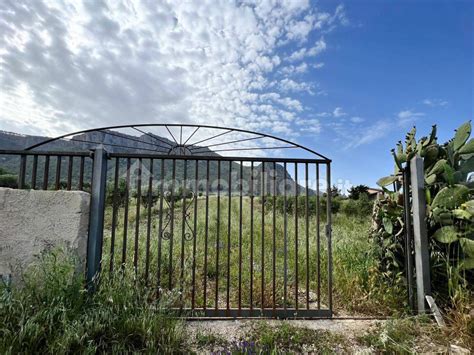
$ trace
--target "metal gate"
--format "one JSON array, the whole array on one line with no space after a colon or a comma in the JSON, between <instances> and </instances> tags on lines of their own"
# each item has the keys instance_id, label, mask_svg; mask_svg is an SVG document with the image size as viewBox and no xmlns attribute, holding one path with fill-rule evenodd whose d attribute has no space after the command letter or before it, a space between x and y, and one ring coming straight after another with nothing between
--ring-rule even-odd
<instances>
[{"instance_id":1,"label":"metal gate","mask_svg":"<svg viewBox=\"0 0 474 355\"><path fill-rule=\"evenodd\" d=\"M88 256L88 273L93 276L102 267L102 272L131 271L149 287L156 288L158 296L169 295L174 299L173 307L187 317L255 317L312 318L332 316L331 203L331 194L322 193L330 184L330 160L304 147L272 136L234 129L226 129L215 135L217 127L186 125L151 125L167 129L173 140L164 139L138 125L118 128L132 128L143 133L141 137L126 136L135 148L120 149L105 138L115 136L123 139L126 135L116 131L114 127L78 132L38 144L25 151L0 153L20 155L19 187L64 189L84 188L84 179L92 179L91 225L88 253L100 257L95 265L93 255ZM287 146L258 146L253 150L296 148L311 153L317 157L292 158L216 155L218 151L246 151L251 147L232 148L239 143L268 138L284 142ZM108 147L96 149L92 155L93 163L83 163L88 158L84 152L62 153L37 150L57 141L81 142L82 148L91 148L99 143ZM198 130L213 129L213 136L188 143ZM52 154L56 163L54 182L49 183L49 166ZM231 132L241 135L227 143L216 139ZM37 185L38 166L43 164L43 181ZM185 140L183 130L192 127L191 135ZM230 143L231 149L210 149ZM151 144L162 148L150 152ZM65 159L68 168L60 169ZM241 134L253 134L247 138Z\"/></svg>"}]
</instances>

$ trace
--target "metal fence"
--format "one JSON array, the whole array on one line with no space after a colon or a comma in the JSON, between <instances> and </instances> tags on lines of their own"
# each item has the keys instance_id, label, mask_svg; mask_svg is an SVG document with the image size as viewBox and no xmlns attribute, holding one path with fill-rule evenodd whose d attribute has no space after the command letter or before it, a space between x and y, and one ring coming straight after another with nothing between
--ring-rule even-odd
<instances>
[{"instance_id":1,"label":"metal fence","mask_svg":"<svg viewBox=\"0 0 474 355\"><path fill-rule=\"evenodd\" d=\"M197 144L236 131L232 129L190 145L186 143L202 126L197 126L188 139L182 142L183 126L177 126L180 130L179 143L165 125L175 143L165 140L161 141L174 147L165 152L160 151L132 153L117 151L106 152L102 147L89 151L39 151L31 149L64 138L53 139L20 151L0 151L0 167L6 161L18 171L18 188L53 190L83 190L91 193L90 221L87 258L87 278L90 289L95 287L95 279L100 271L112 273L130 272L146 287L155 288L157 297L172 299L172 308L189 317L264 317L307 318L332 317L331 195L322 193L331 185L330 160L297 144L285 148L302 148L319 157L310 159L226 156L203 153ZM269 137L261 135L215 144L216 146ZM95 136L79 140L88 149ZM154 139L143 144L155 144L156 136L131 127ZM125 138L135 145L139 140L122 134L119 138ZM104 137L118 134L100 129ZM78 145L79 138L71 138Z\"/></svg>"},{"instance_id":2,"label":"metal fence","mask_svg":"<svg viewBox=\"0 0 474 355\"><path fill-rule=\"evenodd\" d=\"M330 209L330 200L322 206L318 183L313 191L310 187L310 172L318 182L323 170L325 175L324 180L330 181L330 170L328 161L309 159L268 159L256 158L163 156L111 153L113 179L109 180L108 199L111 221L104 240L107 255L106 266L112 272L118 268L131 268L140 277L163 293L178 291L179 297L178 308L192 314L204 316L231 316L326 317L331 316L332 304ZM278 167L293 170L294 180L288 176L279 181Z\"/></svg>"},{"instance_id":3,"label":"metal fence","mask_svg":"<svg viewBox=\"0 0 474 355\"><path fill-rule=\"evenodd\" d=\"M5 150L0 150L0 156L4 159L8 159L8 166L12 167L18 175L18 181L16 187L22 189L26 188L30 189L47 190L75 190L90 191L92 180L92 168L93 152L74 152L40 151Z\"/></svg>"}]
</instances>

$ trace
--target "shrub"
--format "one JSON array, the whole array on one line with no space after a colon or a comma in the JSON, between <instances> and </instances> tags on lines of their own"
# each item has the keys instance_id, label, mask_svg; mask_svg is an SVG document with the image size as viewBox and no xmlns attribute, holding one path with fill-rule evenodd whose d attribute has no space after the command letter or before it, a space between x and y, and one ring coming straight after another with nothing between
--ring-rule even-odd
<instances>
[{"instance_id":1,"label":"shrub","mask_svg":"<svg viewBox=\"0 0 474 355\"><path fill-rule=\"evenodd\" d=\"M12 174L12 173L4 168L0 167L0 175L7 175Z\"/></svg>"},{"instance_id":2,"label":"shrub","mask_svg":"<svg viewBox=\"0 0 474 355\"><path fill-rule=\"evenodd\" d=\"M359 197L363 194L368 194L368 186L364 185L358 185L350 188L348 192L349 192L349 198L355 200L359 199Z\"/></svg>"},{"instance_id":3,"label":"shrub","mask_svg":"<svg viewBox=\"0 0 474 355\"><path fill-rule=\"evenodd\" d=\"M348 199L341 201L340 212L348 216L357 216L361 217L370 216L372 212L373 207L373 203L369 199L367 194L363 193L359 195L358 199Z\"/></svg>"},{"instance_id":4,"label":"shrub","mask_svg":"<svg viewBox=\"0 0 474 355\"><path fill-rule=\"evenodd\" d=\"M308 196L308 215L315 215L317 211L317 200L316 196ZM288 214L295 214L296 201L295 196L287 196L286 201L286 210ZM340 209L341 203L344 199L340 196L331 198L331 210L333 214L338 213ZM284 213L285 209L285 196L278 195L275 199L276 211L279 213ZM298 196L298 215L303 216L306 214L306 196ZM321 216L326 216L327 200L326 196L320 196L319 201L319 209ZM265 209L270 211L273 207L273 197L265 197ZM262 198L258 198L258 202L261 203Z\"/></svg>"},{"instance_id":5,"label":"shrub","mask_svg":"<svg viewBox=\"0 0 474 355\"><path fill-rule=\"evenodd\" d=\"M127 187L125 179L120 179L116 190L114 190L114 184L108 184L107 186L106 199L106 204L109 205L113 205L115 198L116 200L117 206L122 206L125 204L127 197Z\"/></svg>"},{"instance_id":6,"label":"shrub","mask_svg":"<svg viewBox=\"0 0 474 355\"><path fill-rule=\"evenodd\" d=\"M14 188L18 188L18 176L16 175L10 174L6 174L4 175L0 175L0 187Z\"/></svg>"}]
</instances>

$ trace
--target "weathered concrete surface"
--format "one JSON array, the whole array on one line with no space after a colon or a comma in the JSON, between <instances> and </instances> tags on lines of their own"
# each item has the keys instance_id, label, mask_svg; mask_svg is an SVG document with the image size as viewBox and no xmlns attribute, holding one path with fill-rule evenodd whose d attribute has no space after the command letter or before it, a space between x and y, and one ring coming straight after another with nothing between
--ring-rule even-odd
<instances>
[{"instance_id":1,"label":"weathered concrete surface","mask_svg":"<svg viewBox=\"0 0 474 355\"><path fill-rule=\"evenodd\" d=\"M36 260L41 253L60 246L69 250L79 258L81 267L85 265L88 229L89 209L89 193L74 191L51 191L19 190L4 188L0 188L0 275L11 276L13 282L19 279L23 270Z\"/></svg>"}]
</instances>

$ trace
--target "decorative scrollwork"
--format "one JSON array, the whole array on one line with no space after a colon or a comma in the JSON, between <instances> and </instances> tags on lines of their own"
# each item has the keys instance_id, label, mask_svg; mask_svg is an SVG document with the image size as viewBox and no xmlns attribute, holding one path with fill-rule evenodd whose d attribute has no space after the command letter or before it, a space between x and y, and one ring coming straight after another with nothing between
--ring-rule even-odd
<instances>
[{"instance_id":1,"label":"decorative scrollwork","mask_svg":"<svg viewBox=\"0 0 474 355\"><path fill-rule=\"evenodd\" d=\"M163 231L161 235L161 238L164 240L170 240L171 238L171 233L167 231Z\"/></svg>"},{"instance_id":2,"label":"decorative scrollwork","mask_svg":"<svg viewBox=\"0 0 474 355\"><path fill-rule=\"evenodd\" d=\"M184 208L184 218L183 222L189 230L183 234L183 238L185 241L189 241L193 240L195 236L195 232L192 226L189 221L191 214L190 210L196 198L196 194L192 190L186 198L186 201L190 200ZM165 196L164 200L165 200L168 207L168 210L165 217L165 221L164 226L161 233L161 238L164 240L171 240L171 232L166 229L171 225L172 217L171 209L172 207L171 200L173 197L171 192L167 191L164 195ZM175 214L179 215L179 212Z\"/></svg>"}]
</instances>

